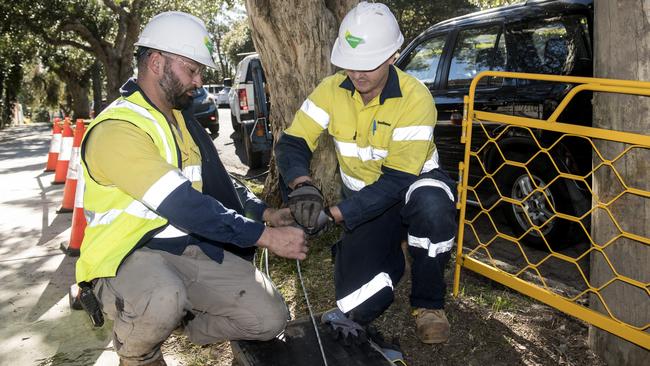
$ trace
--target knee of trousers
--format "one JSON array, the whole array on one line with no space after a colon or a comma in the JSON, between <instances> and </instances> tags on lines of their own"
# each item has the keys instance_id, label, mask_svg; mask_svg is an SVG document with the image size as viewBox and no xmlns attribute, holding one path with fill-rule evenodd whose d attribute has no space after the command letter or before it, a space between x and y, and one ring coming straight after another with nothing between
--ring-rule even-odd
<instances>
[{"instance_id":1,"label":"knee of trousers","mask_svg":"<svg viewBox=\"0 0 650 366\"><path fill-rule=\"evenodd\" d=\"M251 330L250 339L252 339L264 341L272 339L279 334L285 329L289 316L288 308L280 296L276 296L271 299L260 304L254 311L261 325L254 330Z\"/></svg>"},{"instance_id":2,"label":"knee of trousers","mask_svg":"<svg viewBox=\"0 0 650 366\"><path fill-rule=\"evenodd\" d=\"M418 226L427 227L434 231L439 233L448 232L453 236L457 227L456 218L456 209L454 197L448 190L435 186L421 186L412 190L408 196L404 207L402 211L402 215L409 227Z\"/></svg>"},{"instance_id":3,"label":"knee of trousers","mask_svg":"<svg viewBox=\"0 0 650 366\"><path fill-rule=\"evenodd\" d=\"M191 307L188 300L186 289L182 286L162 286L151 290L151 292L144 294L138 302L136 317L133 318L134 328L140 328L141 332L136 332L141 336L146 338L148 333L152 341L162 338L166 338L174 329L180 325L181 321Z\"/></svg>"}]
</instances>

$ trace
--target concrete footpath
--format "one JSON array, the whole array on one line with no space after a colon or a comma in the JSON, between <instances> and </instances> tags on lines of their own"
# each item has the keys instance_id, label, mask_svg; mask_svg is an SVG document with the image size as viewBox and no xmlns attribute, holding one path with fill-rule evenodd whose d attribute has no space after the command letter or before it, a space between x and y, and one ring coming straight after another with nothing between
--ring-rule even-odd
<instances>
[{"instance_id":1,"label":"concrete footpath","mask_svg":"<svg viewBox=\"0 0 650 366\"><path fill-rule=\"evenodd\" d=\"M70 235L71 213L57 214L56 210L61 206L64 185L52 185L53 173L44 173L50 141L51 126L47 124L33 124L7 128L0 131L0 226L0 322L0 365L37 365L42 366L65 365L118 365L118 358L112 348L111 335L112 322L108 321L103 328L93 329L89 320L83 311L70 310L67 293L70 285L74 283L74 270L75 258L68 257L60 249L61 243L67 242ZM169 365L180 365L173 355L164 357Z\"/></svg>"}]
</instances>

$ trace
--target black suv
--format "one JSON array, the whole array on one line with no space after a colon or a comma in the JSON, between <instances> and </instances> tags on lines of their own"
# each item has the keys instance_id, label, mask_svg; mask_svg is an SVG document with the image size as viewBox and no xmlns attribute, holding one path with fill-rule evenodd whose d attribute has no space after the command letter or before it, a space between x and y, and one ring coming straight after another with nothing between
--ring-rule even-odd
<instances>
[{"instance_id":1,"label":"black suv","mask_svg":"<svg viewBox=\"0 0 650 366\"><path fill-rule=\"evenodd\" d=\"M212 138L218 137L219 127L219 122L218 107L214 98L205 88L201 87L194 90L193 103L192 107L194 116L203 127L208 129Z\"/></svg>"},{"instance_id":2,"label":"black suv","mask_svg":"<svg viewBox=\"0 0 650 366\"><path fill-rule=\"evenodd\" d=\"M592 77L592 44L593 4L591 0L537 0L483 11L444 21L429 28L407 46L396 63L398 67L422 81L431 90L439 115L435 131L435 141L439 152L441 165L452 174L458 174L458 163L463 160L464 146L460 143L463 96L467 95L471 81L479 72L490 70ZM584 175L591 169L591 150L584 140L563 137L559 143L557 133L514 128L495 123L473 127L472 146L485 146L480 152L481 162L472 162L469 185L480 181L486 173L494 173L506 160L526 162L540 149L537 143L545 147L553 146L550 156L541 154L528 163L531 176L522 169L507 165L496 173L495 180L499 190L505 195L520 200L533 192L535 185L542 187L552 179L552 159L563 171ZM553 184L542 194L534 194L520 206L502 203L503 212L515 235L519 236L531 227L530 222L543 227L542 233L533 230L523 240L530 244L543 246L542 234L548 239L566 238L573 225L556 217L549 222L553 207L556 211L579 216L589 208L588 187L568 180L561 184ZM534 118L547 118L573 85L519 79L481 78L475 97L475 109ZM591 125L592 116L591 97L590 93L580 93L557 120L565 122ZM496 187L485 183L476 194L468 194L468 202L488 207L499 199ZM485 140L497 136L498 149Z\"/></svg>"}]
</instances>

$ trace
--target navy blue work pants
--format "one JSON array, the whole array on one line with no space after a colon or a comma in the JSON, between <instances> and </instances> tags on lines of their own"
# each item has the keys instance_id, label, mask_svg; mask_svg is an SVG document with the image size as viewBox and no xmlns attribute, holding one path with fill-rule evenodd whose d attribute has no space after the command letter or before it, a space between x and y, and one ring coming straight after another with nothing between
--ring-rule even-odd
<instances>
[{"instance_id":1,"label":"navy blue work pants","mask_svg":"<svg viewBox=\"0 0 650 366\"><path fill-rule=\"evenodd\" d=\"M407 239L409 253L413 260L411 267L412 283L410 302L414 308L444 309L446 286L444 278L445 267L449 260L457 229L455 200L455 184L443 171L435 170L421 176L405 193L402 202L393 206L381 215L343 234L342 239L332 248L335 259L335 282L337 306L360 324L367 324L382 314L390 305L394 298L393 289L404 273L405 262L400 241Z\"/></svg>"}]
</instances>

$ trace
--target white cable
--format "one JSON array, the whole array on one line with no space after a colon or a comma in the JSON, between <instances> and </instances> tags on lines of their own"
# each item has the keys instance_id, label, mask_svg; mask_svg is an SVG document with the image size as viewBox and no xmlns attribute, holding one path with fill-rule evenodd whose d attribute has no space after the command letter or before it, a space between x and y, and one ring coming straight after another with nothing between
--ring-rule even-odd
<instances>
[{"instance_id":1,"label":"white cable","mask_svg":"<svg viewBox=\"0 0 650 366\"><path fill-rule=\"evenodd\" d=\"M306 302L311 320L316 334L319 346L323 361L325 366L328 366L324 350L320 336L316 322L314 318L311 306L308 297L305 285L302 276L301 272L300 261L296 260L298 274L299 278L303 291Z\"/></svg>"},{"instance_id":2,"label":"white cable","mask_svg":"<svg viewBox=\"0 0 650 366\"><path fill-rule=\"evenodd\" d=\"M268 278L270 279L269 266L269 259L268 248L264 248L263 255L264 255L265 265L265 271Z\"/></svg>"}]
</instances>

